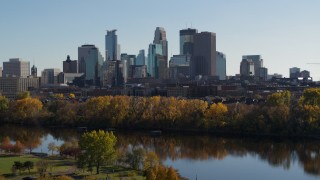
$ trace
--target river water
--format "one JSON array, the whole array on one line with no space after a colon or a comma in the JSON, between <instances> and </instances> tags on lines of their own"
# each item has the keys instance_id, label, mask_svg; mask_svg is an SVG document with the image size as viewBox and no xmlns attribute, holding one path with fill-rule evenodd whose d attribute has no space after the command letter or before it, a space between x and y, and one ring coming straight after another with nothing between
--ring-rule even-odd
<instances>
[{"instance_id":1,"label":"river water","mask_svg":"<svg viewBox=\"0 0 320 180\"><path fill-rule=\"evenodd\" d=\"M257 138L227 138L204 135L188 135L164 134L160 136L154 137L147 133L125 133L115 132L118 141L117 148L124 149L135 147L142 147L149 151L155 151L165 165L174 167L184 177L201 180L222 179L230 180L239 179L257 179L261 180L278 179L302 180L315 179L320 179L320 141L310 140L280 140ZM8 136L13 140L19 139L29 144L35 143L37 147L33 149L33 152L44 152L48 153L48 143L53 142L57 145L61 145L65 141L77 140L82 135L74 129L57 129L27 128L7 126L2 126L0 129L0 138Z\"/></svg>"}]
</instances>

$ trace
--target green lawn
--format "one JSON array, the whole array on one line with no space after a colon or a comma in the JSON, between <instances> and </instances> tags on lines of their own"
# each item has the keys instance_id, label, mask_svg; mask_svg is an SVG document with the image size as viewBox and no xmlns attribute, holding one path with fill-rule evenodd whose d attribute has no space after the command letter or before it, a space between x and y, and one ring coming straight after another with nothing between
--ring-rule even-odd
<instances>
[{"instance_id":1,"label":"green lawn","mask_svg":"<svg viewBox=\"0 0 320 180\"><path fill-rule=\"evenodd\" d=\"M120 180L120 177L132 177L131 179L137 180L141 180L145 179L139 171L132 170L127 168L113 166L111 167L102 167L100 172L97 176L94 169L92 176L90 172L78 170L75 165L76 163L74 159L69 159L57 157L48 157L43 159L48 161L50 165L46 172L52 173L53 175L66 174L74 173L74 176L80 178L84 176L91 176L95 178L101 178L106 179L107 175L113 180ZM41 158L30 155L23 155L19 156L15 155L0 155L0 176L2 175L8 178L20 179L23 177L31 175L32 176L38 176L37 170L36 166L32 169L30 175L27 170L23 172L17 176L13 176L12 173L11 168L15 161L25 162L26 161L32 161L35 165Z\"/></svg>"}]
</instances>

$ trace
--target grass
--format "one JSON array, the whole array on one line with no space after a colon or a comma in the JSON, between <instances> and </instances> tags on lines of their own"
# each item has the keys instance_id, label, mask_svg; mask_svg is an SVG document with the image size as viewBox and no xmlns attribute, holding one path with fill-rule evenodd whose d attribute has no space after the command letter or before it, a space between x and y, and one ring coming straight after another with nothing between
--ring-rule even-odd
<instances>
[{"instance_id":1,"label":"grass","mask_svg":"<svg viewBox=\"0 0 320 180\"><path fill-rule=\"evenodd\" d=\"M146 179L142 176L141 172L126 168L117 166L107 166L101 167L100 174L95 174L95 170L91 173L86 171L84 172L76 168L76 161L73 159L62 158L57 156L49 157L43 159L47 160L50 165L46 171L54 175L71 174L78 179L78 178L82 178L85 176L89 176L95 178L101 178L106 179L107 175L113 180L120 180L121 177L129 177L130 179L141 180ZM40 161L42 158L30 155L23 155L19 156L15 155L0 155L0 176L4 176L7 178L20 179L26 176L39 176L38 172L37 174L36 162ZM28 169L17 176L14 176L12 173L11 168L15 161L25 162L26 161L30 161L34 162L35 166L29 174Z\"/></svg>"}]
</instances>

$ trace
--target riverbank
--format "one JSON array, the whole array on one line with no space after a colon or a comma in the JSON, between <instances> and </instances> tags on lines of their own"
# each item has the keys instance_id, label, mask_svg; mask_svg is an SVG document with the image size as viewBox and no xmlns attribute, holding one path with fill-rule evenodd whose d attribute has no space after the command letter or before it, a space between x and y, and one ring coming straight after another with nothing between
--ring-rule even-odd
<instances>
[{"instance_id":1,"label":"riverbank","mask_svg":"<svg viewBox=\"0 0 320 180\"><path fill-rule=\"evenodd\" d=\"M10 179L21 179L24 177L38 177L40 176L39 172L39 168L37 164L41 161L45 162L47 165L45 173L47 176L54 177L65 175L72 177L76 179L82 179L89 176L95 179L98 178L106 179L108 176L112 179L118 179L127 177L128 178L133 178L139 180L143 180L142 172L123 167L117 166L103 166L101 169L100 174L96 175L86 170L81 170L77 169L76 160L69 158L64 158L57 156L50 156L45 158L41 158L37 156L26 154L19 155L7 154L0 154L0 176ZM27 169L21 171L17 170L14 173L12 170L12 166L16 161L23 162L30 161L34 163L34 168L31 169L29 173ZM43 163L41 168L44 168Z\"/></svg>"}]
</instances>

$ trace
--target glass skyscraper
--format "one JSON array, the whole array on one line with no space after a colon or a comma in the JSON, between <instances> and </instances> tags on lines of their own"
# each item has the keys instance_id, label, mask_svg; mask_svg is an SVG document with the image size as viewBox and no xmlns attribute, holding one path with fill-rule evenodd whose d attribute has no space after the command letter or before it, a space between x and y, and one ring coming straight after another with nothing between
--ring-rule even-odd
<instances>
[{"instance_id":1,"label":"glass skyscraper","mask_svg":"<svg viewBox=\"0 0 320 180\"><path fill-rule=\"evenodd\" d=\"M118 45L118 41L116 33L117 30L109 30L111 31L107 31L107 33L105 37L105 51L106 61L109 60L120 60L120 45Z\"/></svg>"}]
</instances>

